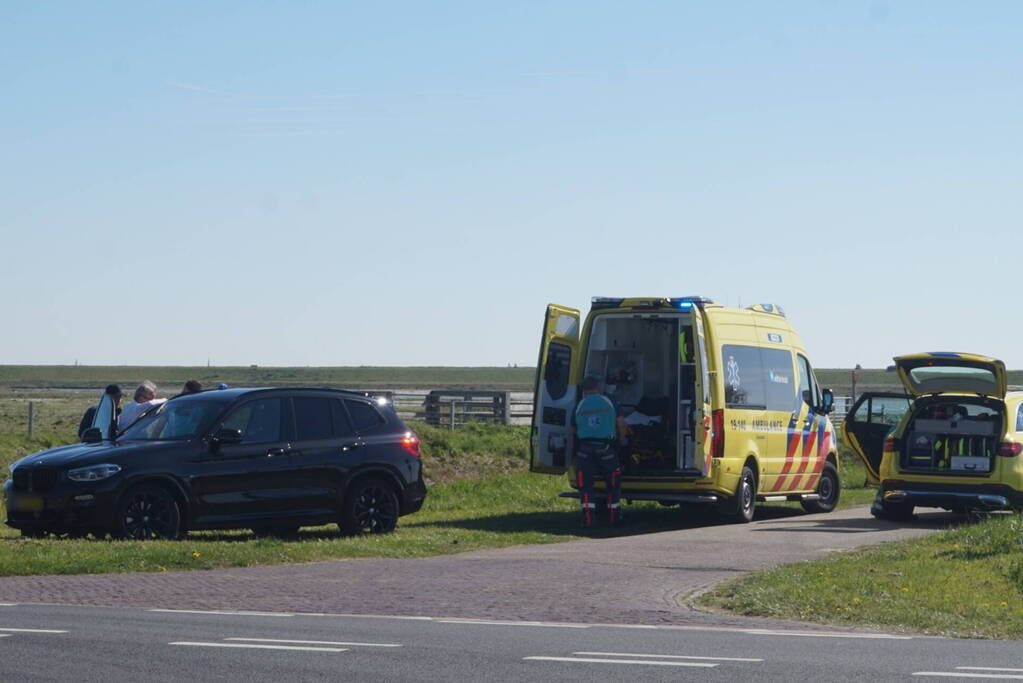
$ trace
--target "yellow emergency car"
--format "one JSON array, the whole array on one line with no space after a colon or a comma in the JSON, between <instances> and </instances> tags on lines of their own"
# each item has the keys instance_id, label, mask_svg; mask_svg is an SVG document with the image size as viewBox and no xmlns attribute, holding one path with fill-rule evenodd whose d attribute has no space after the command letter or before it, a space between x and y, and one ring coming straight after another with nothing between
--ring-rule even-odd
<instances>
[{"instance_id":1,"label":"yellow emergency car","mask_svg":"<svg viewBox=\"0 0 1023 683\"><path fill-rule=\"evenodd\" d=\"M870 481L881 488L870 512L876 517L895 520L909 519L915 507L935 507L961 511L1023 508L1023 460L1019 456L1023 448L1023 393L1008 393L1006 369L1001 360L965 353L917 353L894 358L896 369L907 394L868 392L858 397L842 425L843 439L864 461Z\"/></svg>"},{"instance_id":2,"label":"yellow emergency car","mask_svg":"<svg viewBox=\"0 0 1023 683\"><path fill-rule=\"evenodd\" d=\"M736 521L751 521L757 501L796 500L811 512L830 512L839 501L840 485L834 429L827 416L834 402L830 390L819 388L803 345L779 306L764 304L742 309L728 308L701 297L665 298L594 298L584 324L577 309L548 305L540 348L531 436L531 471L546 473L570 472L569 485L576 487L569 436L572 415L580 396L579 386L584 376L599 376L603 392L619 404L631 434L620 450L624 467L621 496L625 501L654 500L666 505L700 503L716 505L720 512ZM579 497L576 490L562 496Z\"/></svg>"}]
</instances>

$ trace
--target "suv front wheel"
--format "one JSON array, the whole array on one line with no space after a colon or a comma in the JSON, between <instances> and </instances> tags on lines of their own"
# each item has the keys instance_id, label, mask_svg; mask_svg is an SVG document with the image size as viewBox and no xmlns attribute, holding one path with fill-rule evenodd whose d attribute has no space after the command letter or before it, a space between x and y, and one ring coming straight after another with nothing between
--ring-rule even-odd
<instances>
[{"instance_id":1,"label":"suv front wheel","mask_svg":"<svg viewBox=\"0 0 1023 683\"><path fill-rule=\"evenodd\" d=\"M162 486L144 484L133 488L126 493L118 506L114 534L118 538L133 540L168 539L177 539L181 532L181 514L176 499Z\"/></svg>"},{"instance_id":2,"label":"suv front wheel","mask_svg":"<svg viewBox=\"0 0 1023 683\"><path fill-rule=\"evenodd\" d=\"M399 513L398 498L392 486L383 479L376 477L368 477L356 481L347 491L342 506L341 518L339 524L342 534L349 535L378 534L392 532L396 526Z\"/></svg>"}]
</instances>

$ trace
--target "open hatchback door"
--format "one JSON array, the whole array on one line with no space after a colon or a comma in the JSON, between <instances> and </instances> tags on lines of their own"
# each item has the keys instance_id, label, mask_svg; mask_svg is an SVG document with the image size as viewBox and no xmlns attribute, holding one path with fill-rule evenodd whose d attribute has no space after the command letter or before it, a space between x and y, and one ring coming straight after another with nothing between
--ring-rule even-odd
<instances>
[{"instance_id":1,"label":"open hatchback door","mask_svg":"<svg viewBox=\"0 0 1023 683\"><path fill-rule=\"evenodd\" d=\"M899 376L907 391L916 396L944 393L973 394L1004 400L1007 389L1007 375L1004 363L999 360L983 356L962 353L932 352L894 357Z\"/></svg>"},{"instance_id":2,"label":"open hatchback door","mask_svg":"<svg viewBox=\"0 0 1023 683\"><path fill-rule=\"evenodd\" d=\"M571 417L576 404L578 383L580 314L578 310L550 304L547 308L541 341L535 386L530 448L530 469L534 472L558 474L565 472L572 456L568 451Z\"/></svg>"},{"instance_id":3,"label":"open hatchback door","mask_svg":"<svg viewBox=\"0 0 1023 683\"><path fill-rule=\"evenodd\" d=\"M866 467L868 481L875 486L881 482L879 474L883 453L883 447L886 437L899 423L904 415L912 408L913 398L906 394L878 392L864 392L853 405L842 424L841 428L843 440L861 459Z\"/></svg>"}]
</instances>

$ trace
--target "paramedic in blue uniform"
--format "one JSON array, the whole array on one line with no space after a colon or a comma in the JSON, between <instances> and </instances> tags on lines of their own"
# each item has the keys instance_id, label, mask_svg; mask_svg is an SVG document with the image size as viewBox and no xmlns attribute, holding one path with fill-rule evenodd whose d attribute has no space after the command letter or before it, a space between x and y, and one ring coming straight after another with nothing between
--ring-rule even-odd
<instances>
[{"instance_id":1,"label":"paramedic in blue uniform","mask_svg":"<svg viewBox=\"0 0 1023 683\"><path fill-rule=\"evenodd\" d=\"M587 375L582 384L582 397L573 415L572 432L575 450L577 473L577 484L580 491L584 527L590 527L594 525L596 511L594 482L597 475L603 476L605 484L610 525L621 521L620 506L620 493L622 469L618 454L618 444L625 441L627 426L615 401L600 392L600 378Z\"/></svg>"}]
</instances>

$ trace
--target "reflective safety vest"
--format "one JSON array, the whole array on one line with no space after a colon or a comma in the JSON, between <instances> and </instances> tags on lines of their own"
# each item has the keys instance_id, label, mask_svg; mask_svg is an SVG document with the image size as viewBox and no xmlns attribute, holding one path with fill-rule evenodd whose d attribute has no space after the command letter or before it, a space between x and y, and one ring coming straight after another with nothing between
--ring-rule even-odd
<instances>
[{"instance_id":1,"label":"reflective safety vest","mask_svg":"<svg viewBox=\"0 0 1023 683\"><path fill-rule=\"evenodd\" d=\"M605 396L598 394L592 394L583 398L578 405L575 412L576 437L581 440L597 440L610 441L614 440L617 434L616 427L617 410L613 402Z\"/></svg>"}]
</instances>

